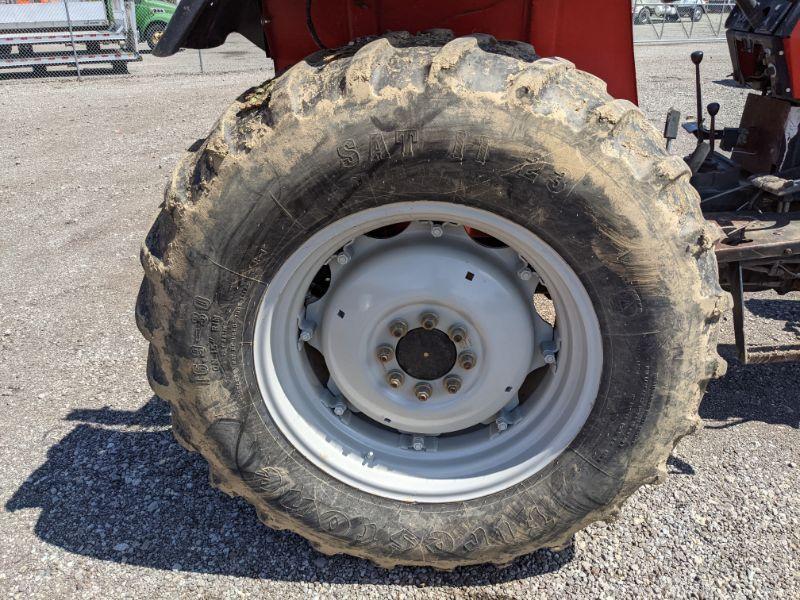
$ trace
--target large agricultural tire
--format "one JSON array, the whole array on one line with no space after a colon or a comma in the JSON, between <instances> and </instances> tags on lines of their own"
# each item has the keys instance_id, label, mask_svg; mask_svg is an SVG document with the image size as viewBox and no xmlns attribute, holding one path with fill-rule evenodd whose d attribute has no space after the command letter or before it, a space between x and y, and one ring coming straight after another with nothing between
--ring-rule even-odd
<instances>
[{"instance_id":1,"label":"large agricultural tire","mask_svg":"<svg viewBox=\"0 0 800 600\"><path fill-rule=\"evenodd\" d=\"M212 484L253 504L264 524L300 533L323 553L348 553L383 565L430 565L443 569L486 562L502 564L541 547L563 548L575 532L596 520L610 518L637 487L664 479L668 456L679 439L699 428L697 408L707 382L726 368L716 351L716 326L729 301L719 287L712 232L707 230L683 160L666 155L658 133L631 102L611 99L600 80L559 59L536 59L530 46L478 36L453 39L444 31L416 35L394 34L311 57L279 77L244 93L219 121L212 133L183 159L167 189L163 208L141 251L145 276L137 303L137 323L150 344L148 375L153 391L170 402L176 439L208 460ZM457 447L454 463L487 444L490 465L515 441L515 452L522 452L535 436L526 434L536 405L527 399L506 431L497 420L440 438L437 445L362 453L363 446L333 445L356 424L381 444L369 415L345 410L335 422L336 405L313 405L297 390L306 376L284 377L309 338L345 339L367 322L348 314L350 329L340 329L324 316L320 335L280 313L298 290L314 251L333 256L326 282L312 282L344 295L350 288L333 273L367 263L372 250L393 236L409 221L420 243L407 246L408 272L400 259L379 283L396 295L419 283L436 286L427 266L464 249L463 228L438 222L472 225L493 237L472 230L477 263L456 266L461 278L481 285L484 246L530 242L541 250L542 264L525 256L552 293L561 343L556 366L543 366L543 381L562 381L574 366L575 381L594 381L587 407L562 397L561 402L585 412L574 435L548 446L554 455L529 469L531 454L510 454L523 478L509 479L499 463L497 485L481 488L470 472L459 478L442 463ZM479 359L494 365L494 371L478 371L488 380L504 367L491 353L491 331ZM447 245L447 251L420 258L427 231ZM351 258L343 232L363 233L367 223L381 230L353 241ZM344 364L363 349L350 347L324 360ZM421 411L438 408L442 392L437 383ZM431 482L403 492L403 477L419 477ZM313 446L314 425L329 437L330 447ZM505 313L498 296L496 309L465 318L490 319ZM510 288L531 278L527 266L507 280ZM421 470L432 464L452 486ZM533 338L534 330L521 325L515 329ZM382 431L402 438L389 424Z\"/></svg>"}]
</instances>

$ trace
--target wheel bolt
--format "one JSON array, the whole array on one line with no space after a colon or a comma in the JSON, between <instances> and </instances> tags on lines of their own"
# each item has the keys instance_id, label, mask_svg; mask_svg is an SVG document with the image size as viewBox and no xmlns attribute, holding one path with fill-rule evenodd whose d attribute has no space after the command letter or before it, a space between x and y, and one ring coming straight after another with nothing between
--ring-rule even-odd
<instances>
[{"instance_id":1,"label":"wheel bolt","mask_svg":"<svg viewBox=\"0 0 800 600\"><path fill-rule=\"evenodd\" d=\"M336 256L337 263L341 265L345 265L349 263L351 259L351 255L349 251L345 249Z\"/></svg>"},{"instance_id":2,"label":"wheel bolt","mask_svg":"<svg viewBox=\"0 0 800 600\"><path fill-rule=\"evenodd\" d=\"M394 351L392 347L388 345L383 345L378 348L377 352L377 356L378 360L382 363L387 363L391 361L394 357Z\"/></svg>"},{"instance_id":3,"label":"wheel bolt","mask_svg":"<svg viewBox=\"0 0 800 600\"><path fill-rule=\"evenodd\" d=\"M519 271L518 274L521 280L525 281L529 281L533 278L533 274L532 270L526 267Z\"/></svg>"},{"instance_id":4,"label":"wheel bolt","mask_svg":"<svg viewBox=\"0 0 800 600\"><path fill-rule=\"evenodd\" d=\"M430 384L422 382L423 383L418 383L415 387L415 394L418 400L422 402L425 402L429 400L432 394L432 388Z\"/></svg>"},{"instance_id":5,"label":"wheel bolt","mask_svg":"<svg viewBox=\"0 0 800 600\"><path fill-rule=\"evenodd\" d=\"M476 362L476 356L471 352L467 351L460 354L458 359L461 367L466 370L471 370L475 366Z\"/></svg>"},{"instance_id":6,"label":"wheel bolt","mask_svg":"<svg viewBox=\"0 0 800 600\"><path fill-rule=\"evenodd\" d=\"M421 451L425 449L425 445L424 440L421 436L413 436L412 441L412 446L413 450L417 451Z\"/></svg>"},{"instance_id":7,"label":"wheel bolt","mask_svg":"<svg viewBox=\"0 0 800 600\"><path fill-rule=\"evenodd\" d=\"M434 238L439 238L443 236L444 232L443 227L439 224L433 224L431 228L431 233Z\"/></svg>"},{"instance_id":8,"label":"wheel bolt","mask_svg":"<svg viewBox=\"0 0 800 600\"><path fill-rule=\"evenodd\" d=\"M466 331L461 325L455 325L450 328L449 332L449 336L451 340L455 343L460 343L464 341L467 336Z\"/></svg>"},{"instance_id":9,"label":"wheel bolt","mask_svg":"<svg viewBox=\"0 0 800 600\"><path fill-rule=\"evenodd\" d=\"M448 376L444 381L445 388L449 394L456 394L460 390L462 383L461 379L457 376Z\"/></svg>"},{"instance_id":10,"label":"wheel bolt","mask_svg":"<svg viewBox=\"0 0 800 600\"><path fill-rule=\"evenodd\" d=\"M392 336L396 338L401 338L406 334L408 330L408 326L406 322L402 320L396 320L389 325L389 330Z\"/></svg>"},{"instance_id":11,"label":"wheel bolt","mask_svg":"<svg viewBox=\"0 0 800 600\"><path fill-rule=\"evenodd\" d=\"M420 321L423 328L427 330L433 330L437 326L438 322L438 316L433 313L425 313L420 317Z\"/></svg>"},{"instance_id":12,"label":"wheel bolt","mask_svg":"<svg viewBox=\"0 0 800 600\"><path fill-rule=\"evenodd\" d=\"M499 432L506 431L508 428L508 424L505 420L501 419L497 419L495 423L497 428Z\"/></svg>"},{"instance_id":13,"label":"wheel bolt","mask_svg":"<svg viewBox=\"0 0 800 600\"><path fill-rule=\"evenodd\" d=\"M395 389L399 388L403 385L404 381L404 376L402 372L398 371L391 371L387 376L387 381L390 386Z\"/></svg>"},{"instance_id":14,"label":"wheel bolt","mask_svg":"<svg viewBox=\"0 0 800 600\"><path fill-rule=\"evenodd\" d=\"M334 406L333 411L336 416L340 416L340 417L344 415L347 409L346 410L346 405L343 403L338 403Z\"/></svg>"}]
</instances>

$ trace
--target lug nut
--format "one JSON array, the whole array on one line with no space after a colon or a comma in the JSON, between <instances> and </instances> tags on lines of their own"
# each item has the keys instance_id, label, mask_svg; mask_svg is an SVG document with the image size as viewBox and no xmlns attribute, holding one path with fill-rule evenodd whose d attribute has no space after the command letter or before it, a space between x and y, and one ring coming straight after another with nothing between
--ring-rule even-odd
<instances>
[{"instance_id":1,"label":"lug nut","mask_svg":"<svg viewBox=\"0 0 800 600\"><path fill-rule=\"evenodd\" d=\"M377 357L380 362L385 364L391 361L394 357L394 351L392 347L388 345L383 345L378 348L377 353Z\"/></svg>"},{"instance_id":2,"label":"lug nut","mask_svg":"<svg viewBox=\"0 0 800 600\"><path fill-rule=\"evenodd\" d=\"M398 371L391 371L387 376L387 381L390 386L395 389L399 388L403 385L404 381L404 376L402 372Z\"/></svg>"},{"instance_id":3,"label":"lug nut","mask_svg":"<svg viewBox=\"0 0 800 600\"><path fill-rule=\"evenodd\" d=\"M466 370L471 370L475 366L476 362L476 356L471 352L467 351L460 354L458 359L461 367Z\"/></svg>"},{"instance_id":4,"label":"lug nut","mask_svg":"<svg viewBox=\"0 0 800 600\"><path fill-rule=\"evenodd\" d=\"M460 343L464 341L467 337L466 330L461 325L455 325L450 328L449 332L449 336L451 340L455 343Z\"/></svg>"},{"instance_id":5,"label":"lug nut","mask_svg":"<svg viewBox=\"0 0 800 600\"><path fill-rule=\"evenodd\" d=\"M336 256L337 263L341 265L345 265L349 263L351 259L351 254L348 249L345 249Z\"/></svg>"},{"instance_id":6,"label":"lug nut","mask_svg":"<svg viewBox=\"0 0 800 600\"><path fill-rule=\"evenodd\" d=\"M432 388L430 384L422 382L424 383L418 383L415 387L415 394L418 400L422 402L425 402L429 400L432 394Z\"/></svg>"},{"instance_id":7,"label":"lug nut","mask_svg":"<svg viewBox=\"0 0 800 600\"><path fill-rule=\"evenodd\" d=\"M334 406L333 411L336 416L340 416L340 417L344 415L347 409L345 404L340 402L341 403L338 403Z\"/></svg>"},{"instance_id":8,"label":"lug nut","mask_svg":"<svg viewBox=\"0 0 800 600\"><path fill-rule=\"evenodd\" d=\"M518 272L518 275L522 281L529 281L532 279L533 275L533 271L526 267L524 268Z\"/></svg>"},{"instance_id":9,"label":"lug nut","mask_svg":"<svg viewBox=\"0 0 800 600\"><path fill-rule=\"evenodd\" d=\"M439 238L443 236L444 232L442 225L438 224L439 223L434 223L431 227L431 235L435 238Z\"/></svg>"},{"instance_id":10,"label":"lug nut","mask_svg":"<svg viewBox=\"0 0 800 600\"><path fill-rule=\"evenodd\" d=\"M392 336L396 338L401 338L407 333L408 329L408 325L405 321L401 320L396 320L389 325L389 330Z\"/></svg>"},{"instance_id":11,"label":"lug nut","mask_svg":"<svg viewBox=\"0 0 800 600\"><path fill-rule=\"evenodd\" d=\"M438 316L433 313L425 313L419 318L423 328L427 330L433 330L437 326L438 322Z\"/></svg>"},{"instance_id":12,"label":"lug nut","mask_svg":"<svg viewBox=\"0 0 800 600\"><path fill-rule=\"evenodd\" d=\"M424 437L419 436L413 436L412 441L412 446L413 450L417 451L421 451L425 449Z\"/></svg>"},{"instance_id":13,"label":"lug nut","mask_svg":"<svg viewBox=\"0 0 800 600\"><path fill-rule=\"evenodd\" d=\"M457 376L449 376L444 380L444 384L445 388L449 394L456 394L460 390L462 383L461 379Z\"/></svg>"},{"instance_id":14,"label":"lug nut","mask_svg":"<svg viewBox=\"0 0 800 600\"><path fill-rule=\"evenodd\" d=\"M508 422L503 419L497 419L495 423L497 428L499 432L506 431L508 428Z\"/></svg>"}]
</instances>

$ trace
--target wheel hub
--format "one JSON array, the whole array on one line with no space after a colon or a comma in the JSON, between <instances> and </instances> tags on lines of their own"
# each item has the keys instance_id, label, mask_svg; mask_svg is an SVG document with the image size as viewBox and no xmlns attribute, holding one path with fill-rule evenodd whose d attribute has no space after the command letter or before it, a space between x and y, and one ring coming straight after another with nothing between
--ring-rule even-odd
<instances>
[{"instance_id":1,"label":"wheel hub","mask_svg":"<svg viewBox=\"0 0 800 600\"><path fill-rule=\"evenodd\" d=\"M403 432L437 435L468 428L490 419L513 400L533 361L536 347L534 315L529 299L537 282L516 277L521 261L511 249L487 249L476 244L459 225L440 225L434 237L430 223L412 223L405 231L391 239L358 238L330 260L331 288L321 301L308 306L307 317L320 325L313 341L324 356L335 388L359 411L375 421ZM392 360L376 360L376 353L387 346L394 348ZM464 330L458 344L444 332ZM458 393L444 379L449 376L459 378ZM431 393L419 394L419 383L430 384ZM400 384L392 377L398 370L406 375Z\"/></svg>"},{"instance_id":2,"label":"wheel hub","mask_svg":"<svg viewBox=\"0 0 800 600\"><path fill-rule=\"evenodd\" d=\"M553 249L525 228L490 212L453 203L414 201L365 210L335 221L313 235L283 263L264 292L255 327L253 353L259 387L271 419L300 454L342 482L380 496L418 502L462 501L505 489L548 465L574 439L588 415L599 387L603 348L593 305L575 272ZM541 314L556 315L557 328L543 319L535 305L540 280L553 300L553 309ZM486 244L483 237L494 239L498 244Z\"/></svg>"},{"instance_id":3,"label":"wheel hub","mask_svg":"<svg viewBox=\"0 0 800 600\"><path fill-rule=\"evenodd\" d=\"M398 342L396 350L397 361L401 369L411 377L421 380L434 380L439 379L450 373L456 363L457 353L456 346L446 333L438 329L428 330L422 327L412 330Z\"/></svg>"}]
</instances>

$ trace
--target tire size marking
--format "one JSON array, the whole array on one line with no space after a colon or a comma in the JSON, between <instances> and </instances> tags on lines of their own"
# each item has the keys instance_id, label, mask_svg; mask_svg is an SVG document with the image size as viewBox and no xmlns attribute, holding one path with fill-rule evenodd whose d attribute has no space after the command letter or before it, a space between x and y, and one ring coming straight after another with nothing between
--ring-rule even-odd
<instances>
[{"instance_id":1,"label":"tire size marking","mask_svg":"<svg viewBox=\"0 0 800 600\"><path fill-rule=\"evenodd\" d=\"M195 296L193 303L194 312L192 312L191 319L192 329L190 334L192 343L190 350L192 361L191 383L198 385L210 385L210 375L211 370L208 364L208 348L202 344L205 331L210 321L208 311L211 306L211 300L202 296Z\"/></svg>"},{"instance_id":2,"label":"tire size marking","mask_svg":"<svg viewBox=\"0 0 800 600\"><path fill-rule=\"evenodd\" d=\"M406 129L394 131L394 145L391 151L383 133L378 132L370 135L367 146L369 159L372 163L393 157L412 157L421 145L421 137L418 129ZM337 146L337 154L343 167L349 169L359 166L362 162L362 154L358 144L355 139L349 138Z\"/></svg>"},{"instance_id":3,"label":"tire size marking","mask_svg":"<svg viewBox=\"0 0 800 600\"><path fill-rule=\"evenodd\" d=\"M545 179L545 187L553 194L562 194L567 188L567 181L568 173L561 169L557 169L550 161L538 154L534 154L514 169L517 175L535 184L541 178Z\"/></svg>"},{"instance_id":4,"label":"tire size marking","mask_svg":"<svg viewBox=\"0 0 800 600\"><path fill-rule=\"evenodd\" d=\"M464 157L468 154L469 138L469 132L460 130L455 133L450 149L450 158L463 163ZM475 151L473 157L476 162L482 165L486 163L488 156L490 147L489 138L486 136L477 136L474 142Z\"/></svg>"},{"instance_id":5,"label":"tire size marking","mask_svg":"<svg viewBox=\"0 0 800 600\"><path fill-rule=\"evenodd\" d=\"M403 129L393 131L394 142L391 146L383 132L378 132L371 134L366 145L360 145L354 138L349 138L340 143L336 150L342 167L349 169L355 168L362 164L364 156L368 156L370 164L392 158L407 158L414 157L422 147L423 137L419 129ZM484 135L471 137L466 130L457 130L450 145L449 158L461 162L468 156L477 163L483 165L487 162L490 152L491 146L489 137Z\"/></svg>"}]
</instances>

